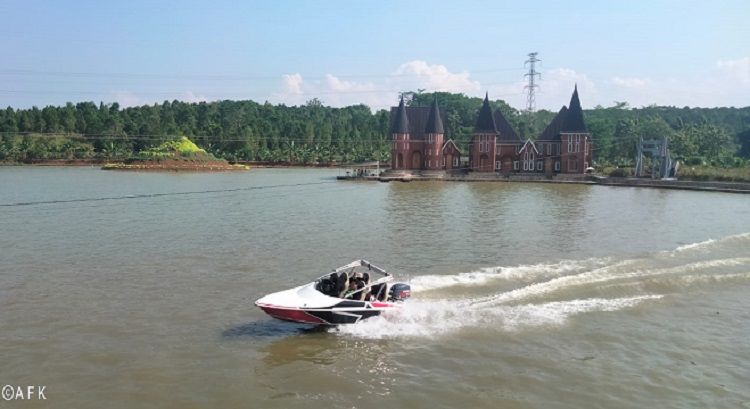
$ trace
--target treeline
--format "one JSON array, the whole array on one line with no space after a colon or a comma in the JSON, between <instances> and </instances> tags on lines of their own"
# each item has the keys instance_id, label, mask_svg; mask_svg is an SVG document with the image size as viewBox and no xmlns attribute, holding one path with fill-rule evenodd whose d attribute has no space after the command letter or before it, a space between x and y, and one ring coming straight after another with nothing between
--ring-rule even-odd
<instances>
[{"instance_id":1,"label":"treeline","mask_svg":"<svg viewBox=\"0 0 750 409\"><path fill-rule=\"evenodd\" d=\"M257 161L303 163L323 163L389 159L389 110L374 111L364 105L335 108L325 106L316 98L301 106L262 104L251 101L226 101L191 103L175 101L122 109L116 104L84 102L57 107L0 110L0 161L22 161L56 159L123 158L179 136L186 136L214 155L233 161ZM584 113L595 142L595 161L600 164L627 165L633 161L635 142L641 137L646 139L668 137L673 155L691 164L707 163L717 166L739 166L750 156L750 108L692 108L658 107L630 108L623 102L610 107L597 107ZM455 140L464 148L470 139L481 99L453 93L436 93L440 104L445 111L446 136ZM500 100L491 103L500 109L523 138L536 138L556 113L541 109L530 117ZM403 94L409 105L430 105L435 93L408 92Z\"/></svg>"},{"instance_id":2,"label":"treeline","mask_svg":"<svg viewBox=\"0 0 750 409\"><path fill-rule=\"evenodd\" d=\"M703 164L727 167L743 165L750 156L750 107L738 108L686 108L654 106L631 109L625 102L617 102L611 107L598 107L584 111L585 119L595 143L594 159L598 164L629 165L634 161L636 142L642 137L646 139L659 139L667 137L672 155L689 164ZM483 99L467 97L461 94L437 93L438 99L446 114L446 136L455 140L463 147L470 139L478 109ZM500 109L522 138L536 139L557 113L541 109L530 116L511 107L503 101L491 101L494 109ZM435 94L414 93L410 92L403 94L411 106L430 105Z\"/></svg>"},{"instance_id":3,"label":"treeline","mask_svg":"<svg viewBox=\"0 0 750 409\"><path fill-rule=\"evenodd\" d=\"M365 104L339 108L326 107L314 99L302 106L262 104L251 101L227 101L192 103L176 101L121 109L117 103L110 104L86 102L75 104L69 103L64 106L16 110L9 108L0 111L0 160L19 161L56 159L122 158L180 136L186 136L213 155L231 160L307 163L336 161L340 162L367 160L380 157L387 160L389 146L386 138L388 127L388 113L384 111L373 113Z\"/></svg>"}]
</instances>

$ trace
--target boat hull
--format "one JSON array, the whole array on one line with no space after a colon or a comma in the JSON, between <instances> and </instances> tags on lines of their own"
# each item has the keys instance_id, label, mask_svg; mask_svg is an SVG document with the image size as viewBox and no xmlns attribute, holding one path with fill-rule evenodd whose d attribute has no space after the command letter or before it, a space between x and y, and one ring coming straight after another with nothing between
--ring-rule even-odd
<instances>
[{"instance_id":1,"label":"boat hull","mask_svg":"<svg viewBox=\"0 0 750 409\"><path fill-rule=\"evenodd\" d=\"M309 324L326 325L355 324L361 320L373 317L379 315L384 312L398 307L392 303L376 303L352 301L343 301L328 308L299 308L260 303L255 304L271 317L286 321Z\"/></svg>"}]
</instances>

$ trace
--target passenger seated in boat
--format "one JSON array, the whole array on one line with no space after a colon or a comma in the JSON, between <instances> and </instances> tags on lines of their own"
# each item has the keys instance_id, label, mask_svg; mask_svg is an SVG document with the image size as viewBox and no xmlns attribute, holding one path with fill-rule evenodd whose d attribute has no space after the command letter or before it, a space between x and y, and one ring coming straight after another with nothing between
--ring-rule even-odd
<instances>
[{"instance_id":1,"label":"passenger seated in boat","mask_svg":"<svg viewBox=\"0 0 750 409\"><path fill-rule=\"evenodd\" d=\"M348 299L363 300L365 299L364 294L364 290L365 285L364 281L360 278L354 278L349 282L349 287L344 296L344 298Z\"/></svg>"},{"instance_id":2,"label":"passenger seated in boat","mask_svg":"<svg viewBox=\"0 0 750 409\"><path fill-rule=\"evenodd\" d=\"M343 298L348 299L353 299L355 296L358 289L357 280L352 279L349 283L349 287L345 293Z\"/></svg>"}]
</instances>

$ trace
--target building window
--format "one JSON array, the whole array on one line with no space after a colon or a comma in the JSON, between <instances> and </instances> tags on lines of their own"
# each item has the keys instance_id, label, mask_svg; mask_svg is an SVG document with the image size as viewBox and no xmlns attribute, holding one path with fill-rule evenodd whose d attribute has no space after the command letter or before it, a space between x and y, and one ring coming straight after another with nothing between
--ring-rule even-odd
<instances>
[{"instance_id":1,"label":"building window","mask_svg":"<svg viewBox=\"0 0 750 409\"><path fill-rule=\"evenodd\" d=\"M495 164L495 168L496 170L500 170L501 168L501 161L496 161Z\"/></svg>"},{"instance_id":2,"label":"building window","mask_svg":"<svg viewBox=\"0 0 750 409\"><path fill-rule=\"evenodd\" d=\"M428 167L431 167L431 160L428 160Z\"/></svg>"},{"instance_id":3,"label":"building window","mask_svg":"<svg viewBox=\"0 0 750 409\"><path fill-rule=\"evenodd\" d=\"M546 145L547 147L547 155L550 156L551 154L551 152L552 144L548 144Z\"/></svg>"},{"instance_id":4,"label":"building window","mask_svg":"<svg viewBox=\"0 0 750 409\"><path fill-rule=\"evenodd\" d=\"M513 169L515 170L519 170L519 161L514 161L513 164Z\"/></svg>"},{"instance_id":5,"label":"building window","mask_svg":"<svg viewBox=\"0 0 750 409\"><path fill-rule=\"evenodd\" d=\"M559 172L560 170L560 161L555 161L554 166L554 170Z\"/></svg>"},{"instance_id":6,"label":"building window","mask_svg":"<svg viewBox=\"0 0 750 409\"><path fill-rule=\"evenodd\" d=\"M568 140L567 152L572 152L573 148L573 144L572 135L568 135Z\"/></svg>"},{"instance_id":7,"label":"building window","mask_svg":"<svg viewBox=\"0 0 750 409\"><path fill-rule=\"evenodd\" d=\"M537 161L537 171L542 171L543 169L543 161Z\"/></svg>"},{"instance_id":8,"label":"building window","mask_svg":"<svg viewBox=\"0 0 750 409\"><path fill-rule=\"evenodd\" d=\"M458 167L459 165L459 157L454 157L453 161L453 165L454 167Z\"/></svg>"},{"instance_id":9,"label":"building window","mask_svg":"<svg viewBox=\"0 0 750 409\"><path fill-rule=\"evenodd\" d=\"M580 152L580 135L576 135L575 148L575 152Z\"/></svg>"}]
</instances>

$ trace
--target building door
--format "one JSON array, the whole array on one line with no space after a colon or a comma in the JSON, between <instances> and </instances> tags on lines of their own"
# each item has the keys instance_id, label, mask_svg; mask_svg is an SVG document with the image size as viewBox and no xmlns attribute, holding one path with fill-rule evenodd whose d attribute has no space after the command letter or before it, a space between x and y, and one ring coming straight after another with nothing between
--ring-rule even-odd
<instances>
[{"instance_id":1,"label":"building door","mask_svg":"<svg viewBox=\"0 0 750 409\"><path fill-rule=\"evenodd\" d=\"M444 167L447 171L448 170L452 168L453 160L453 155L449 154L445 154L447 155L444 155Z\"/></svg>"},{"instance_id":2,"label":"building door","mask_svg":"<svg viewBox=\"0 0 750 409\"><path fill-rule=\"evenodd\" d=\"M397 156L396 161L396 169L402 169L404 165L403 160L403 156L400 152Z\"/></svg>"},{"instance_id":3,"label":"building door","mask_svg":"<svg viewBox=\"0 0 750 409\"><path fill-rule=\"evenodd\" d=\"M414 151L412 155L412 164L411 169L421 169L422 167L422 163L421 152L417 151Z\"/></svg>"},{"instance_id":4,"label":"building door","mask_svg":"<svg viewBox=\"0 0 750 409\"><path fill-rule=\"evenodd\" d=\"M508 173L512 170L513 166L513 161L511 157L502 157L501 169L503 173Z\"/></svg>"}]
</instances>

